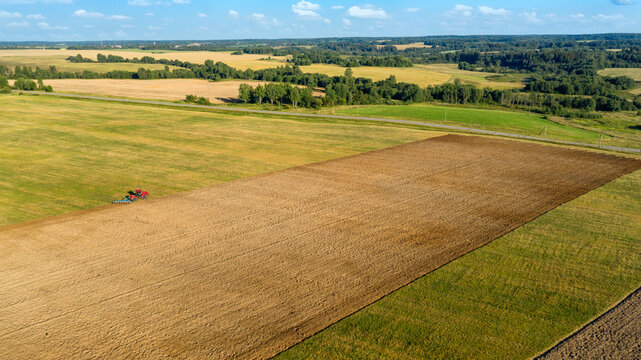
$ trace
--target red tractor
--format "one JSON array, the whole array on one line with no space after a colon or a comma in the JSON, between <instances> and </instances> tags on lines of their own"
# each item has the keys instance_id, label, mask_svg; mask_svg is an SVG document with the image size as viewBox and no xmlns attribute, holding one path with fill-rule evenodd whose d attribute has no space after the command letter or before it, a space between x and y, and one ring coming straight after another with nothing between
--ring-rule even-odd
<instances>
[{"instance_id":1,"label":"red tractor","mask_svg":"<svg viewBox=\"0 0 641 360\"><path fill-rule=\"evenodd\" d=\"M144 191L140 189L138 189L134 191L129 191L129 194L126 196L121 200L117 200L112 202L112 203L117 204L128 204L136 201L140 199L142 200L146 200L150 194L146 191Z\"/></svg>"}]
</instances>

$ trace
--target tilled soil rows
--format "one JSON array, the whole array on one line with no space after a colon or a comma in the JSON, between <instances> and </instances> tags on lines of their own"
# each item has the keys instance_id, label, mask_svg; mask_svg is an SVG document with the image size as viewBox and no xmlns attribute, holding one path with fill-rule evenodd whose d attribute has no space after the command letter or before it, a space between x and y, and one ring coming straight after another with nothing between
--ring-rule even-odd
<instances>
[{"instance_id":1,"label":"tilled soil rows","mask_svg":"<svg viewBox=\"0 0 641 360\"><path fill-rule=\"evenodd\" d=\"M562 148L476 137L449 135L387 149L248 178L177 195L121 207L112 207L0 229L0 354L10 354L9 358L106 358L223 358L266 359L419 277L487 243L550 210L613 179L641 168L639 161Z\"/></svg>"},{"instance_id":2,"label":"tilled soil rows","mask_svg":"<svg viewBox=\"0 0 641 360\"><path fill-rule=\"evenodd\" d=\"M633 293L615 307L584 327L579 331L536 359L641 359L641 287Z\"/></svg>"}]
</instances>

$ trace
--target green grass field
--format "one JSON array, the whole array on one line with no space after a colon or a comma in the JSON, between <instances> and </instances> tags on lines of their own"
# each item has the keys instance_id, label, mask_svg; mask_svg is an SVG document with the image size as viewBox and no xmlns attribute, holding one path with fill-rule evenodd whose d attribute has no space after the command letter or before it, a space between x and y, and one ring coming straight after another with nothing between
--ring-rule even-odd
<instances>
[{"instance_id":1,"label":"green grass field","mask_svg":"<svg viewBox=\"0 0 641 360\"><path fill-rule=\"evenodd\" d=\"M455 125L495 131L501 131L534 136L544 136L555 139L573 140L591 143L597 142L601 135L597 132L591 131L560 124L547 120L542 115L507 111L479 109L450 106L420 105L405 105L391 106L383 105L381 106L355 106L334 108L324 111L344 115L351 115L409 119L442 124Z\"/></svg>"},{"instance_id":2,"label":"green grass field","mask_svg":"<svg viewBox=\"0 0 641 360\"><path fill-rule=\"evenodd\" d=\"M641 185L641 170L597 189L542 216L509 234L429 274L284 352L275 359L370 359L375 358L398 359L526 359L538 354L604 311L641 285L641 202L639 196Z\"/></svg>"},{"instance_id":3,"label":"green grass field","mask_svg":"<svg viewBox=\"0 0 641 360\"><path fill-rule=\"evenodd\" d=\"M641 68L607 68L609 69L600 70L598 73L603 76L627 76L633 79L638 82L641 82Z\"/></svg>"},{"instance_id":4,"label":"green grass field","mask_svg":"<svg viewBox=\"0 0 641 360\"><path fill-rule=\"evenodd\" d=\"M0 226L107 204L138 186L148 189L152 196L161 196L285 168L349 155L430 137L435 133L420 130L328 121L306 121L233 115L111 103L32 96L0 95L1 121L0 138Z\"/></svg>"}]
</instances>

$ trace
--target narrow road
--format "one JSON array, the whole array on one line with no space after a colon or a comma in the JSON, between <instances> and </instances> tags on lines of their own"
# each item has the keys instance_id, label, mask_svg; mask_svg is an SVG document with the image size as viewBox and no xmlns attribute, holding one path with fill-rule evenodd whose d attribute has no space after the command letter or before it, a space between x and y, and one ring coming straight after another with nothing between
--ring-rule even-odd
<instances>
[{"instance_id":1,"label":"narrow road","mask_svg":"<svg viewBox=\"0 0 641 360\"><path fill-rule=\"evenodd\" d=\"M119 102L169 106L215 110L246 113L267 114L271 115L337 119L391 123L422 126L432 128L459 131L521 139L540 141L559 144L580 146L617 151L637 153L641 153L641 149L608 146L570 141L558 140L540 137L501 132L457 126L406 120L368 117L314 114L297 113L274 111L236 108L217 106L212 106L156 101L124 99L95 96L58 93L47 93L35 91L13 91L17 93L19 92L32 94L63 97Z\"/></svg>"}]
</instances>

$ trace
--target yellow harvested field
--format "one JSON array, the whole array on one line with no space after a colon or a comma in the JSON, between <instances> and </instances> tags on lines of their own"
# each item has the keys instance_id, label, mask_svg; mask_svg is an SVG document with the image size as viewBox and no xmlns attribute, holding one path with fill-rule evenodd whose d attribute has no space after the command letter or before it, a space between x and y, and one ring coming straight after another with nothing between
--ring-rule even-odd
<instances>
[{"instance_id":1,"label":"yellow harvested field","mask_svg":"<svg viewBox=\"0 0 641 360\"><path fill-rule=\"evenodd\" d=\"M251 54L233 55L229 52L190 51L160 52L151 52L131 50L114 50L110 49L96 50L50 50L28 49L21 49L19 50L0 50L0 63L2 63L4 57L12 58L16 61L16 58L25 57L31 59L35 57L47 57L55 56L62 59L79 54L86 58L97 59L97 54L102 54L107 55L111 54L129 58L149 56L158 59L178 60L186 62L201 64L207 60L211 60L215 62L223 62L233 67L244 70L250 68L255 70L285 65L286 57L274 57L270 60L266 60L270 55ZM135 64L137 69L141 64Z\"/></svg>"},{"instance_id":2,"label":"yellow harvested field","mask_svg":"<svg viewBox=\"0 0 641 360\"><path fill-rule=\"evenodd\" d=\"M189 94L207 97L213 103L220 103L233 101L237 100L239 84L245 83L256 86L267 82L251 81L246 80L214 82L197 79L178 79L144 80L96 79L63 79L61 80L44 80L45 85L51 85L55 91L75 93L144 99L183 100Z\"/></svg>"},{"instance_id":3,"label":"yellow harvested field","mask_svg":"<svg viewBox=\"0 0 641 360\"><path fill-rule=\"evenodd\" d=\"M494 73L470 71L458 69L458 64L430 64L428 65L415 65L415 67L439 73L447 74L451 76L450 81L452 82L457 79L462 83L482 87L489 87L497 89L507 89L522 88L524 85L520 82L505 82L488 80L486 77L498 75Z\"/></svg>"},{"instance_id":4,"label":"yellow harvested field","mask_svg":"<svg viewBox=\"0 0 641 360\"><path fill-rule=\"evenodd\" d=\"M426 45L422 42L415 42L415 43L399 45L390 45L401 51L412 48L431 48L434 46L430 45ZM386 46L387 45L378 45L376 46L380 49Z\"/></svg>"},{"instance_id":5,"label":"yellow harvested field","mask_svg":"<svg viewBox=\"0 0 641 360\"><path fill-rule=\"evenodd\" d=\"M256 176L198 190L120 207L112 206L1 228L0 238L0 353L11 359L267 359L423 275L486 244L542 214L617 177L640 168L640 161L550 146L477 137L448 135L386 149Z\"/></svg>"},{"instance_id":6,"label":"yellow harvested field","mask_svg":"<svg viewBox=\"0 0 641 360\"><path fill-rule=\"evenodd\" d=\"M431 85L439 85L445 83L451 79L450 75L429 70L416 66L408 68L384 67L358 67L352 68L355 77L360 77L369 78L375 81L383 80L388 78L392 75L396 76L397 81L401 82L414 83L420 86L425 87ZM331 76L343 75L347 68L336 65L326 64L314 64L309 66L301 66L302 71L306 73L322 73Z\"/></svg>"}]
</instances>

